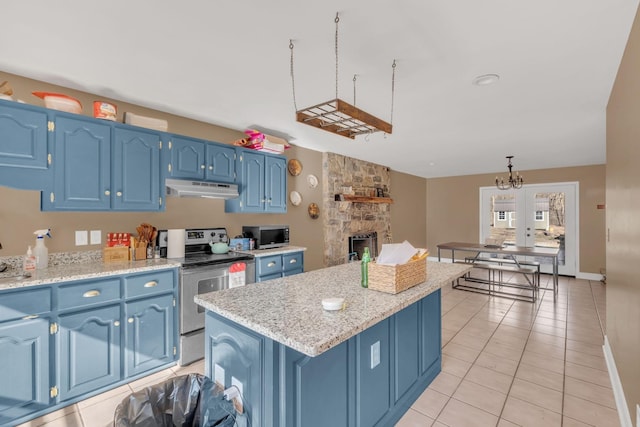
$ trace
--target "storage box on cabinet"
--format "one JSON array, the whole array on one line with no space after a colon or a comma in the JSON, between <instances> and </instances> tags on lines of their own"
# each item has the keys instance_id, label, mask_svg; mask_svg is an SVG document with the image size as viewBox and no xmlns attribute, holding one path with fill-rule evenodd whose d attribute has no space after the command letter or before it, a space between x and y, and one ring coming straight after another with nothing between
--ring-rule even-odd
<instances>
[{"instance_id":1,"label":"storage box on cabinet","mask_svg":"<svg viewBox=\"0 0 640 427\"><path fill-rule=\"evenodd\" d=\"M125 279L125 297L129 298L134 297L150 295L165 292L172 290L174 286L173 277L173 273L169 271L159 271L157 272L128 276Z\"/></svg>"}]
</instances>

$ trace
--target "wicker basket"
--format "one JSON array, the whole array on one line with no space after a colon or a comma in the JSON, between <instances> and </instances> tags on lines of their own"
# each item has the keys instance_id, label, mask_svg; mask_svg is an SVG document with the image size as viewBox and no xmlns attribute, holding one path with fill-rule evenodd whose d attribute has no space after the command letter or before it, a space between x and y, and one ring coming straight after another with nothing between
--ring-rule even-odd
<instances>
[{"instance_id":1,"label":"wicker basket","mask_svg":"<svg viewBox=\"0 0 640 427\"><path fill-rule=\"evenodd\" d=\"M368 270L368 288L379 291L394 294L401 292L425 281L426 281L426 258L409 262L405 264L397 265L379 265L373 262L369 263Z\"/></svg>"}]
</instances>

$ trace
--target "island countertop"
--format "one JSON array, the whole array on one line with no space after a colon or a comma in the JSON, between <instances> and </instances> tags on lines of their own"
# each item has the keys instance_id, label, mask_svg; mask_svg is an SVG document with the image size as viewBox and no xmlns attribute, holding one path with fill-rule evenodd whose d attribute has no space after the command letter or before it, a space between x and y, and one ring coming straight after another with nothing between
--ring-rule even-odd
<instances>
[{"instance_id":1,"label":"island countertop","mask_svg":"<svg viewBox=\"0 0 640 427\"><path fill-rule=\"evenodd\" d=\"M427 281L395 295L360 287L360 263L350 263L268 281L196 296L194 300L197 304L238 324L312 357L317 356L354 336L373 325L416 302L468 271L472 267L464 265L427 261ZM320 300L331 297L345 298L346 308L339 311L324 311Z\"/></svg>"}]
</instances>

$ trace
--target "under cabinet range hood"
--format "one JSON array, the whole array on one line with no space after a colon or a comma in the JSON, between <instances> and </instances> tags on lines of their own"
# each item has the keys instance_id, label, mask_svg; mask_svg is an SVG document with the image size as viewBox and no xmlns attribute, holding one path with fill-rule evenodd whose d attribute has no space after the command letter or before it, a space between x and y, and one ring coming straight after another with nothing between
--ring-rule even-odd
<instances>
[{"instance_id":1,"label":"under cabinet range hood","mask_svg":"<svg viewBox=\"0 0 640 427\"><path fill-rule=\"evenodd\" d=\"M236 184L216 183L209 182L188 180L166 179L167 196L178 197L197 197L223 199L230 199L239 197L238 187Z\"/></svg>"}]
</instances>

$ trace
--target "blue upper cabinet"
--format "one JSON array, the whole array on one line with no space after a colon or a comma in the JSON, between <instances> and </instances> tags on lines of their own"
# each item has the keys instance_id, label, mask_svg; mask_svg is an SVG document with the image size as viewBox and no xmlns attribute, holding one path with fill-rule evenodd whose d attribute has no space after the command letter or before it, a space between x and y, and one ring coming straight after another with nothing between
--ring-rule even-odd
<instances>
[{"instance_id":1,"label":"blue upper cabinet","mask_svg":"<svg viewBox=\"0 0 640 427\"><path fill-rule=\"evenodd\" d=\"M236 199L225 200L225 212L256 213L286 213L286 161L285 157L265 154L255 151L238 149L237 158L237 167L240 171L240 197Z\"/></svg>"},{"instance_id":2,"label":"blue upper cabinet","mask_svg":"<svg viewBox=\"0 0 640 427\"><path fill-rule=\"evenodd\" d=\"M234 147L210 143L208 143L206 147L206 179L211 181L231 183L235 182L236 178L236 151Z\"/></svg>"},{"instance_id":3,"label":"blue upper cabinet","mask_svg":"<svg viewBox=\"0 0 640 427\"><path fill-rule=\"evenodd\" d=\"M161 133L150 130L124 128L116 127L114 136L113 159L112 163L113 177L112 208L116 210L141 211L147 211L160 210L163 205L160 192L160 159Z\"/></svg>"},{"instance_id":4,"label":"blue upper cabinet","mask_svg":"<svg viewBox=\"0 0 640 427\"><path fill-rule=\"evenodd\" d=\"M193 179L203 179L205 172L205 150L206 142L201 140L176 136L172 135L169 143L170 157L169 174L172 178Z\"/></svg>"},{"instance_id":5,"label":"blue upper cabinet","mask_svg":"<svg viewBox=\"0 0 640 427\"><path fill-rule=\"evenodd\" d=\"M172 135L170 141L170 155L169 176L173 178L203 180L217 182L233 183L236 179L236 151L234 147L193 138Z\"/></svg>"},{"instance_id":6,"label":"blue upper cabinet","mask_svg":"<svg viewBox=\"0 0 640 427\"><path fill-rule=\"evenodd\" d=\"M79 116L72 117L60 115L56 117L52 158L52 166L54 171L53 188L49 191L42 191L42 210L106 210L110 209L111 177L111 128L110 124Z\"/></svg>"},{"instance_id":7,"label":"blue upper cabinet","mask_svg":"<svg viewBox=\"0 0 640 427\"><path fill-rule=\"evenodd\" d=\"M111 123L82 116L58 113L55 118L53 151L52 155L53 185L42 192L42 210L95 211L116 210L139 211L158 211L164 208L161 191L160 152L162 133L145 129L123 125L119 127Z\"/></svg>"},{"instance_id":8,"label":"blue upper cabinet","mask_svg":"<svg viewBox=\"0 0 640 427\"><path fill-rule=\"evenodd\" d=\"M22 189L42 189L50 179L47 156L48 131L47 133L48 121L47 111L43 109L9 101L0 100L0 184Z\"/></svg>"},{"instance_id":9,"label":"blue upper cabinet","mask_svg":"<svg viewBox=\"0 0 640 427\"><path fill-rule=\"evenodd\" d=\"M265 184L265 199L266 197L265 211L272 213L286 213L286 175L287 171L285 158L279 157L266 156L265 161L265 169L266 173Z\"/></svg>"}]
</instances>

